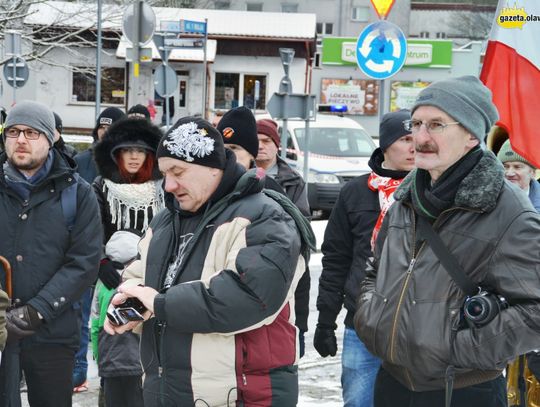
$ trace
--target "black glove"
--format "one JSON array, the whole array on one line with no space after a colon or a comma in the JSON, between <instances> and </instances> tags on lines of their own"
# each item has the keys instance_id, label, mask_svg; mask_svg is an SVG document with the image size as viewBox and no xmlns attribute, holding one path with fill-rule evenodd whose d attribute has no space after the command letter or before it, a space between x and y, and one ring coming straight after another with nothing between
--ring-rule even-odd
<instances>
[{"instance_id":1,"label":"black glove","mask_svg":"<svg viewBox=\"0 0 540 407\"><path fill-rule=\"evenodd\" d=\"M307 331L301 330L299 332L299 355L301 359L304 356L305 352L305 332Z\"/></svg>"},{"instance_id":2,"label":"black glove","mask_svg":"<svg viewBox=\"0 0 540 407\"><path fill-rule=\"evenodd\" d=\"M23 306L9 310L6 314L6 328L8 332L8 341L15 341L34 334L39 329L43 322L39 317L37 312L31 305L25 305Z\"/></svg>"},{"instance_id":3,"label":"black glove","mask_svg":"<svg viewBox=\"0 0 540 407\"><path fill-rule=\"evenodd\" d=\"M114 262L106 258L102 260L101 259L98 275L99 278L108 289L116 289L120 285L121 281L121 277L119 272L123 267L122 263Z\"/></svg>"},{"instance_id":4,"label":"black glove","mask_svg":"<svg viewBox=\"0 0 540 407\"><path fill-rule=\"evenodd\" d=\"M323 357L331 356L335 356L337 352L337 341L335 333L335 328L330 327L327 325L317 324L314 336L314 346L318 353Z\"/></svg>"}]
</instances>

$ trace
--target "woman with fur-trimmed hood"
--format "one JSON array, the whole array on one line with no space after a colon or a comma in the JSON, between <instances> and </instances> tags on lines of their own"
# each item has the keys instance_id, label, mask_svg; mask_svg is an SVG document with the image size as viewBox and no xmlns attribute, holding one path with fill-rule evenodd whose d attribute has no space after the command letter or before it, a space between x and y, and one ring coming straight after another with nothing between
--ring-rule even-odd
<instances>
[{"instance_id":1,"label":"woman with fur-trimmed hood","mask_svg":"<svg viewBox=\"0 0 540 407\"><path fill-rule=\"evenodd\" d=\"M104 233L104 244L107 244L116 231L133 231L144 232L152 219L164 206L164 198L161 175L158 169L155 153L162 135L160 129L148 121L135 118L126 118L111 125L104 136L94 147L94 155L99 175L93 183L100 207ZM98 333L99 373L103 380L104 397L107 405L123 405L138 406L142 405L142 392L141 371L138 352L139 342L137 335L124 338L112 337L103 332ZM98 276L102 286L98 282L96 295L105 298L110 297L121 281L120 272L124 265L115 261L114 257L101 259ZM125 255L129 248L125 245Z\"/></svg>"},{"instance_id":2,"label":"woman with fur-trimmed hood","mask_svg":"<svg viewBox=\"0 0 540 407\"><path fill-rule=\"evenodd\" d=\"M128 118L114 123L108 130L105 137L96 145L94 152L99 175L93 183L101 210L102 220L104 228L104 243L106 243L115 231L122 229L134 229L144 232L155 214L164 207L163 192L161 185L161 175L158 169L155 152L161 138L162 134L158 127L145 120L133 119Z\"/></svg>"}]
</instances>

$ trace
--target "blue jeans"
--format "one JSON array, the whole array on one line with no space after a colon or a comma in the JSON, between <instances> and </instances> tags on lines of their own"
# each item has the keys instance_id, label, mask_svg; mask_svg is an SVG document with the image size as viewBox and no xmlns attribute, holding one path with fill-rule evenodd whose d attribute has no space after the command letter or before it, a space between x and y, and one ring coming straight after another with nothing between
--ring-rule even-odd
<instances>
[{"instance_id":1,"label":"blue jeans","mask_svg":"<svg viewBox=\"0 0 540 407\"><path fill-rule=\"evenodd\" d=\"M345 327L343 342L342 361L342 373L341 380L343 392L343 397L344 407L373 407L374 384L381 362L377 357L371 355L357 335L354 329Z\"/></svg>"},{"instance_id":2,"label":"blue jeans","mask_svg":"<svg viewBox=\"0 0 540 407\"><path fill-rule=\"evenodd\" d=\"M88 326L91 308L93 293L93 287L89 287L84 293L81 299L81 310L82 318L80 342L79 350L77 352L75 356L75 367L73 371L73 386L78 386L85 382L87 377L87 371L88 367L87 356L89 340L89 328Z\"/></svg>"}]
</instances>

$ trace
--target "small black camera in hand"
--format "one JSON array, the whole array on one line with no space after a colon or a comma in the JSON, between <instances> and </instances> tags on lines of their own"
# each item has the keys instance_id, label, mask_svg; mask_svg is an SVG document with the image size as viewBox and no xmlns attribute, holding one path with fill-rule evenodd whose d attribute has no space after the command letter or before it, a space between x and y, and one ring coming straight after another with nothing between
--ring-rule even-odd
<instances>
[{"instance_id":1,"label":"small black camera in hand","mask_svg":"<svg viewBox=\"0 0 540 407\"><path fill-rule=\"evenodd\" d=\"M143 313L147 310L140 300L134 297L128 297L124 303L118 305L111 311L107 312L107 316L110 321L115 325L124 325L131 321L144 321Z\"/></svg>"},{"instance_id":2,"label":"small black camera in hand","mask_svg":"<svg viewBox=\"0 0 540 407\"><path fill-rule=\"evenodd\" d=\"M509 306L505 298L496 294L485 291L481 291L476 295L468 297L466 299L463 306L463 316L469 327L481 327L487 324L491 321L503 310Z\"/></svg>"}]
</instances>

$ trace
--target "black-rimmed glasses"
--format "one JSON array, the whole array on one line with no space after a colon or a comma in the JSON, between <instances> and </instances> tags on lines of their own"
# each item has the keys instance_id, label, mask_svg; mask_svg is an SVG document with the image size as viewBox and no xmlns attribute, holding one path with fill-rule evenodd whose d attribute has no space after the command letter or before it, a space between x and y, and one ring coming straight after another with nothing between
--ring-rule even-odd
<instances>
[{"instance_id":1,"label":"black-rimmed glasses","mask_svg":"<svg viewBox=\"0 0 540 407\"><path fill-rule=\"evenodd\" d=\"M29 128L27 129L20 129L15 127L11 127L4 130L4 132L5 136L11 138L17 138L19 137L22 132L27 140L37 140L40 136L42 134L41 132L34 129Z\"/></svg>"}]
</instances>

